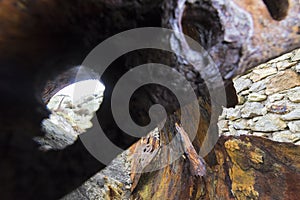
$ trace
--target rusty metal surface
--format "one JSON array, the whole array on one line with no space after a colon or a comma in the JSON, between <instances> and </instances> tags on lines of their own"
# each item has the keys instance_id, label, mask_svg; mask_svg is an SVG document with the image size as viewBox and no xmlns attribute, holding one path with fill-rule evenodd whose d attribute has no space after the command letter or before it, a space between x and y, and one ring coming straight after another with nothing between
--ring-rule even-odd
<instances>
[{"instance_id":1,"label":"rusty metal surface","mask_svg":"<svg viewBox=\"0 0 300 200\"><path fill-rule=\"evenodd\" d=\"M229 79L260 63L300 46L299 26L300 22L300 5L299 0L288 0L289 6L282 6L283 10L271 7L272 1L252 0L241 1L237 0L181 1L174 0L154 1L145 0L141 1L135 0L126 1L118 0L113 1L89 0L67 0L63 1L53 0L36 1L32 0L1 0L0 5L0 33L1 93L4 97L1 101L1 132L0 136L1 156L1 178L1 182L5 183L1 190L1 194L4 199L52 199L59 198L77 187L97 171L104 167L88 153L80 141L62 151L45 153L39 152L35 143L31 140L33 136L42 135L39 122L49 114L41 100L41 93L47 80L52 79L66 69L78 64L93 47L106 38L121 31L142 26L162 26L174 29L181 26L183 32L189 35L201 43L208 51L215 61L225 79ZM130 146L133 142L124 140L125 146ZM178 2L185 6L178 8ZM191 69L185 68L184 74ZM285 5L287 1L278 1ZM197 82L195 75L192 81ZM209 119L209 113L205 118ZM195 148L200 145L196 143Z\"/></svg>"},{"instance_id":2,"label":"rusty metal surface","mask_svg":"<svg viewBox=\"0 0 300 200\"><path fill-rule=\"evenodd\" d=\"M249 0L245 1L233 0L221 0L203 1L199 0L191 1L180 1L175 1L171 4L166 3L166 16L170 17L163 23L168 27L173 29L182 31L201 43L207 49L219 68L220 71L225 79L229 79L259 64L284 53L292 50L300 46L300 2L296 0L272 2L265 3L261 0ZM282 11L272 7L273 3L281 5ZM272 10L273 16L268 10Z\"/></svg>"}]
</instances>

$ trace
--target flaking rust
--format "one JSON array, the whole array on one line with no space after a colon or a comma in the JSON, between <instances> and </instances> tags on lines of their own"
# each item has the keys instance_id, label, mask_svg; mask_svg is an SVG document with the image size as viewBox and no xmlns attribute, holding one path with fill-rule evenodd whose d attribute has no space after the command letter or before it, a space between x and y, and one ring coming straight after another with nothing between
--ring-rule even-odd
<instances>
[{"instance_id":1,"label":"flaking rust","mask_svg":"<svg viewBox=\"0 0 300 200\"><path fill-rule=\"evenodd\" d=\"M175 122L176 129L180 135L182 141L182 145L184 150L184 153L188 159L190 163L190 170L193 176L203 176L206 174L206 170L205 163L201 156L198 155L189 138L188 135L183 128L176 123Z\"/></svg>"},{"instance_id":2,"label":"flaking rust","mask_svg":"<svg viewBox=\"0 0 300 200\"><path fill-rule=\"evenodd\" d=\"M146 167L148 168L151 162L157 155L159 150L162 146L160 142L160 133L157 127L145 137L141 138L141 139L135 146L132 154L131 169L131 178L132 182L131 191L133 191L137 186L141 176L141 174L145 172L144 170ZM190 168L191 175L200 177L206 175L206 169L204 160L198 155L191 142L188 135L182 127L175 122L175 126L180 138L178 145L181 145L184 151L183 156L186 157L189 162Z\"/></svg>"},{"instance_id":3,"label":"flaking rust","mask_svg":"<svg viewBox=\"0 0 300 200\"><path fill-rule=\"evenodd\" d=\"M133 191L136 187L139 181L141 175L146 167L150 164L153 159L157 154L160 147L160 140L158 127L152 131L145 137L141 138L136 144L133 148L134 148L132 155L131 162L131 175L130 175L132 182L131 191Z\"/></svg>"}]
</instances>

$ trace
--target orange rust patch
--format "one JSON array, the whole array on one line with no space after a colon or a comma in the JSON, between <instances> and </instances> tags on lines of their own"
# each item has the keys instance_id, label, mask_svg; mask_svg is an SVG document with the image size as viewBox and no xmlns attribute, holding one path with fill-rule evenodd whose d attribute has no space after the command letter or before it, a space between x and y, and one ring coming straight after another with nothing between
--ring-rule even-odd
<instances>
[{"instance_id":1,"label":"orange rust patch","mask_svg":"<svg viewBox=\"0 0 300 200\"><path fill-rule=\"evenodd\" d=\"M253 148L250 142L244 142L238 139L233 139L225 142L225 147L233 165L229 168L229 175L232 182L231 186L233 195L238 199L259 199L259 193L254 189L255 181L255 173L253 168L245 169L240 168L243 164L240 163L241 157L241 151L245 155L243 159L247 159L246 154L250 154L250 158L252 162L259 163L263 162L262 157L258 150L253 151L252 148Z\"/></svg>"}]
</instances>

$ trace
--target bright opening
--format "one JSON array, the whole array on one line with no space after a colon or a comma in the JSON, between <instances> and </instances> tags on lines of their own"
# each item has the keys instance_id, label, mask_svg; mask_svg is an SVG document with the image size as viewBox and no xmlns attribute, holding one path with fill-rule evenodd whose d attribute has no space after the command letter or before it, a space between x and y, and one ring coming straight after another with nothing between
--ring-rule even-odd
<instances>
[{"instance_id":1,"label":"bright opening","mask_svg":"<svg viewBox=\"0 0 300 200\"><path fill-rule=\"evenodd\" d=\"M48 119L43 120L42 124L42 128L46 133L44 137L36 137L33 139L41 145L40 150L58 149L62 149L69 145L73 144L77 138L80 134L85 132L87 129L92 127L91 119L94 117L95 113L99 108L103 100L103 95L105 88L103 84L98 80L84 80L72 84L62 89L53 96L48 102L47 107L52 113Z\"/></svg>"}]
</instances>

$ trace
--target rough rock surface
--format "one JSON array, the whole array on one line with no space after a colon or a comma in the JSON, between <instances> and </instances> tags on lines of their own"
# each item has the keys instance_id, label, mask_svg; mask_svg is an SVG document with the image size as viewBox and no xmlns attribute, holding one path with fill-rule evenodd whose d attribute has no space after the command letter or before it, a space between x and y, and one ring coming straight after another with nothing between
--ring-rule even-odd
<instances>
[{"instance_id":1,"label":"rough rock surface","mask_svg":"<svg viewBox=\"0 0 300 200\"><path fill-rule=\"evenodd\" d=\"M220 117L219 124L218 122L220 135L234 135L236 136L245 134L263 137L280 142L290 142L299 145L300 135L300 76L297 71L297 67L300 63L300 50L295 50L294 52L288 53L255 68L244 75L236 78L234 81L234 85L237 89L237 93L239 97L239 104L234 108L224 108L223 113L224 118Z\"/></svg>"},{"instance_id":2,"label":"rough rock surface","mask_svg":"<svg viewBox=\"0 0 300 200\"><path fill-rule=\"evenodd\" d=\"M72 200L76 199L91 200L107 200L116 199L129 200L131 192L130 191L131 186L130 171L130 166L131 168L129 157L127 156L129 151L125 151L111 162L106 168L102 170L87 181L80 187L74 191L62 198L62 200Z\"/></svg>"},{"instance_id":3,"label":"rough rock surface","mask_svg":"<svg viewBox=\"0 0 300 200\"><path fill-rule=\"evenodd\" d=\"M58 93L52 97L47 105L48 109L52 112L48 119L43 120L42 127L46 133L44 137L36 137L33 139L41 145L40 149L44 150L55 149L63 149L67 146L73 144L76 139L77 139L78 135L86 131L87 129L92 127L91 121L103 100L103 92L102 88L97 88L93 89L94 84L99 84L97 80L90 80L86 81L82 81L71 85L65 88ZM75 98L73 85L77 85L77 89L81 90L80 86L92 88L90 92L86 90L84 95Z\"/></svg>"}]
</instances>

